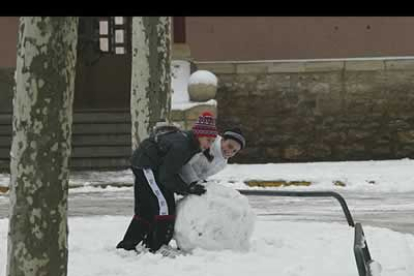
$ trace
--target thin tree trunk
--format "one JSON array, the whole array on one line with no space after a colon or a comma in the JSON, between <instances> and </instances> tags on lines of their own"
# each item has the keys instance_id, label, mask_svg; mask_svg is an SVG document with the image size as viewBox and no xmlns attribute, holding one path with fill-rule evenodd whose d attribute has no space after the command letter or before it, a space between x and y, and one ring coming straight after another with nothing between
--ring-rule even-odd
<instances>
[{"instance_id":1,"label":"thin tree trunk","mask_svg":"<svg viewBox=\"0 0 414 276\"><path fill-rule=\"evenodd\" d=\"M78 17L21 17L20 22L16 74L16 85L13 102L13 139L11 153L11 189L10 198L11 208L9 226L7 276L35 276L48 275L59 276L67 275L68 244L67 239L67 195L69 171L68 163L71 152L72 108L74 89Z\"/></svg>"},{"instance_id":2,"label":"thin tree trunk","mask_svg":"<svg viewBox=\"0 0 414 276\"><path fill-rule=\"evenodd\" d=\"M171 102L171 17L134 17L132 25L132 69L131 92L132 147L132 150L136 149L139 144L143 139L147 138L151 129L158 121L162 120L169 121L170 108Z\"/></svg>"}]
</instances>

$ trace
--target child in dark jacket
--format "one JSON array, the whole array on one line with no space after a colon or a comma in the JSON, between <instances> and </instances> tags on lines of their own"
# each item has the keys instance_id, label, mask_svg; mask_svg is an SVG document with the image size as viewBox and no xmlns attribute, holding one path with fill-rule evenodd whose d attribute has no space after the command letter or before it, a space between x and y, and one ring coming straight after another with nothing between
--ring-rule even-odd
<instances>
[{"instance_id":1,"label":"child in dark jacket","mask_svg":"<svg viewBox=\"0 0 414 276\"><path fill-rule=\"evenodd\" d=\"M173 131L157 136L152 136L142 141L131 157L131 168L135 177L134 191L135 205L135 214L122 240L116 247L128 250L135 250L137 245L142 242L151 252L155 252L163 245L167 245L173 237L176 210L174 193L185 195L191 194L200 195L206 192L204 186L194 183L190 185L182 180L179 174L183 166L197 153L209 148L214 141L217 134L214 118L211 113L205 111L190 131Z\"/></svg>"}]
</instances>

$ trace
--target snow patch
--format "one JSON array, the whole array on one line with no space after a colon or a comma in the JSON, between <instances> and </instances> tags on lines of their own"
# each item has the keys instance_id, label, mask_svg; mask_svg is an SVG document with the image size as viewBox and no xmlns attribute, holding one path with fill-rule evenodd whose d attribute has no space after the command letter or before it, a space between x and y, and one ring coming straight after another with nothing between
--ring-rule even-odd
<instances>
[{"instance_id":1,"label":"snow patch","mask_svg":"<svg viewBox=\"0 0 414 276\"><path fill-rule=\"evenodd\" d=\"M279 188L274 188L248 187L244 182L249 180L278 181L276 180L295 181L310 181L313 183L308 187L298 187L292 186L286 187L290 190L319 190L322 188L326 190L334 190L338 191L347 190L367 192L405 192L414 191L414 160L410 159L403 159L399 160L365 161L331 162L291 163L249 164L229 164L224 170L213 176L209 180L223 185L229 187L240 189L283 189L283 187ZM129 170L122 170L118 171L71 171L69 186L95 186L99 184L119 184L128 183L132 186L134 181L132 172ZM10 182L10 174L6 173L0 173L0 187L8 187ZM332 183L339 180L347 185L344 187L336 186Z\"/></svg>"},{"instance_id":2,"label":"snow patch","mask_svg":"<svg viewBox=\"0 0 414 276\"><path fill-rule=\"evenodd\" d=\"M292 181L309 181L313 183L308 187L289 187L290 190L311 190L315 189L342 190L351 190L391 192L405 192L414 190L414 170L412 169L414 165L414 160L408 159L402 159L400 160L364 161L324 162L265 164L233 164L229 165L222 171L211 177L211 179L225 183L233 182L239 188L246 188L244 181L252 180L275 181L279 180ZM347 185L344 187L336 186L332 183L339 180Z\"/></svg>"},{"instance_id":3,"label":"snow patch","mask_svg":"<svg viewBox=\"0 0 414 276\"><path fill-rule=\"evenodd\" d=\"M211 99L211 100L204 102L175 102L173 105L172 109L175 110L187 110L194 107L201 105L204 105L217 106L217 102L215 99Z\"/></svg>"},{"instance_id":4,"label":"snow patch","mask_svg":"<svg viewBox=\"0 0 414 276\"><path fill-rule=\"evenodd\" d=\"M305 62L309 62L342 61L368 61L377 60L381 61L394 60L414 60L414 56L382 56L380 57L371 57L349 58L337 58L315 59L290 59L268 60L233 60L225 61L221 60L213 61L200 61L195 63L200 65L207 64L229 64L227 63L236 64L260 63L269 62L274 62L278 63L281 62L286 63Z\"/></svg>"},{"instance_id":5,"label":"snow patch","mask_svg":"<svg viewBox=\"0 0 414 276\"><path fill-rule=\"evenodd\" d=\"M114 275L130 276L143 275L172 276L213 275L239 276L258 275L265 276L269 275L290 276L298 275L341 276L358 275L352 248L353 244L353 228L341 223L296 222L280 220L272 220L261 218L257 221L251 242L250 250L246 252L237 252L228 250L218 251L209 251L202 249L195 249L191 255L179 256L175 259L164 258L159 254L145 254L139 255L135 253L116 250L115 247L124 234L125 226L130 222L130 216L107 216L91 217L69 217L69 253L68 276L91 276ZM372 257L382 265L382 275L393 276L410 276L414 275L411 268L414 245L414 236L376 227L364 227ZM6 275L6 267L8 219L0 219L0 275Z\"/></svg>"},{"instance_id":6,"label":"snow patch","mask_svg":"<svg viewBox=\"0 0 414 276\"><path fill-rule=\"evenodd\" d=\"M376 261L372 261L369 265L369 269L371 273L372 276L381 276L382 266L377 262Z\"/></svg>"}]
</instances>

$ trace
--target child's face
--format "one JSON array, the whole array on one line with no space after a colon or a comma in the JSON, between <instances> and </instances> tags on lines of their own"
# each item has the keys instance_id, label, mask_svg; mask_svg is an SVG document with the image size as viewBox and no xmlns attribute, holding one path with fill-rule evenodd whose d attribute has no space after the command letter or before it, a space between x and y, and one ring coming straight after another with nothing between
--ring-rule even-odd
<instances>
[{"instance_id":1,"label":"child's face","mask_svg":"<svg viewBox=\"0 0 414 276\"><path fill-rule=\"evenodd\" d=\"M222 139L221 143L221 147L223 155L226 159L230 158L236 155L241 149L241 147L239 143L232 139Z\"/></svg>"},{"instance_id":2,"label":"child's face","mask_svg":"<svg viewBox=\"0 0 414 276\"><path fill-rule=\"evenodd\" d=\"M202 150L205 150L211 147L211 146L214 142L215 141L215 137L206 137L202 136L204 137L199 137L200 146Z\"/></svg>"}]
</instances>

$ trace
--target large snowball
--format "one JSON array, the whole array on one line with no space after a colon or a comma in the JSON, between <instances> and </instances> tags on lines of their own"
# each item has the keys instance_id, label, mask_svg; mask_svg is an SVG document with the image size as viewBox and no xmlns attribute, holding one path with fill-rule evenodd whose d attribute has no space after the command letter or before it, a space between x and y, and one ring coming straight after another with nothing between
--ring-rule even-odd
<instances>
[{"instance_id":1,"label":"large snowball","mask_svg":"<svg viewBox=\"0 0 414 276\"><path fill-rule=\"evenodd\" d=\"M207 191L203 196L190 195L177 202L177 216L175 228L175 239L179 247L186 251L190 251L195 248L202 248L208 250L220 250L224 249L239 250L245 250L249 248L249 243L254 227L256 217L250 206L247 198L234 189L216 184L206 184Z\"/></svg>"}]
</instances>

